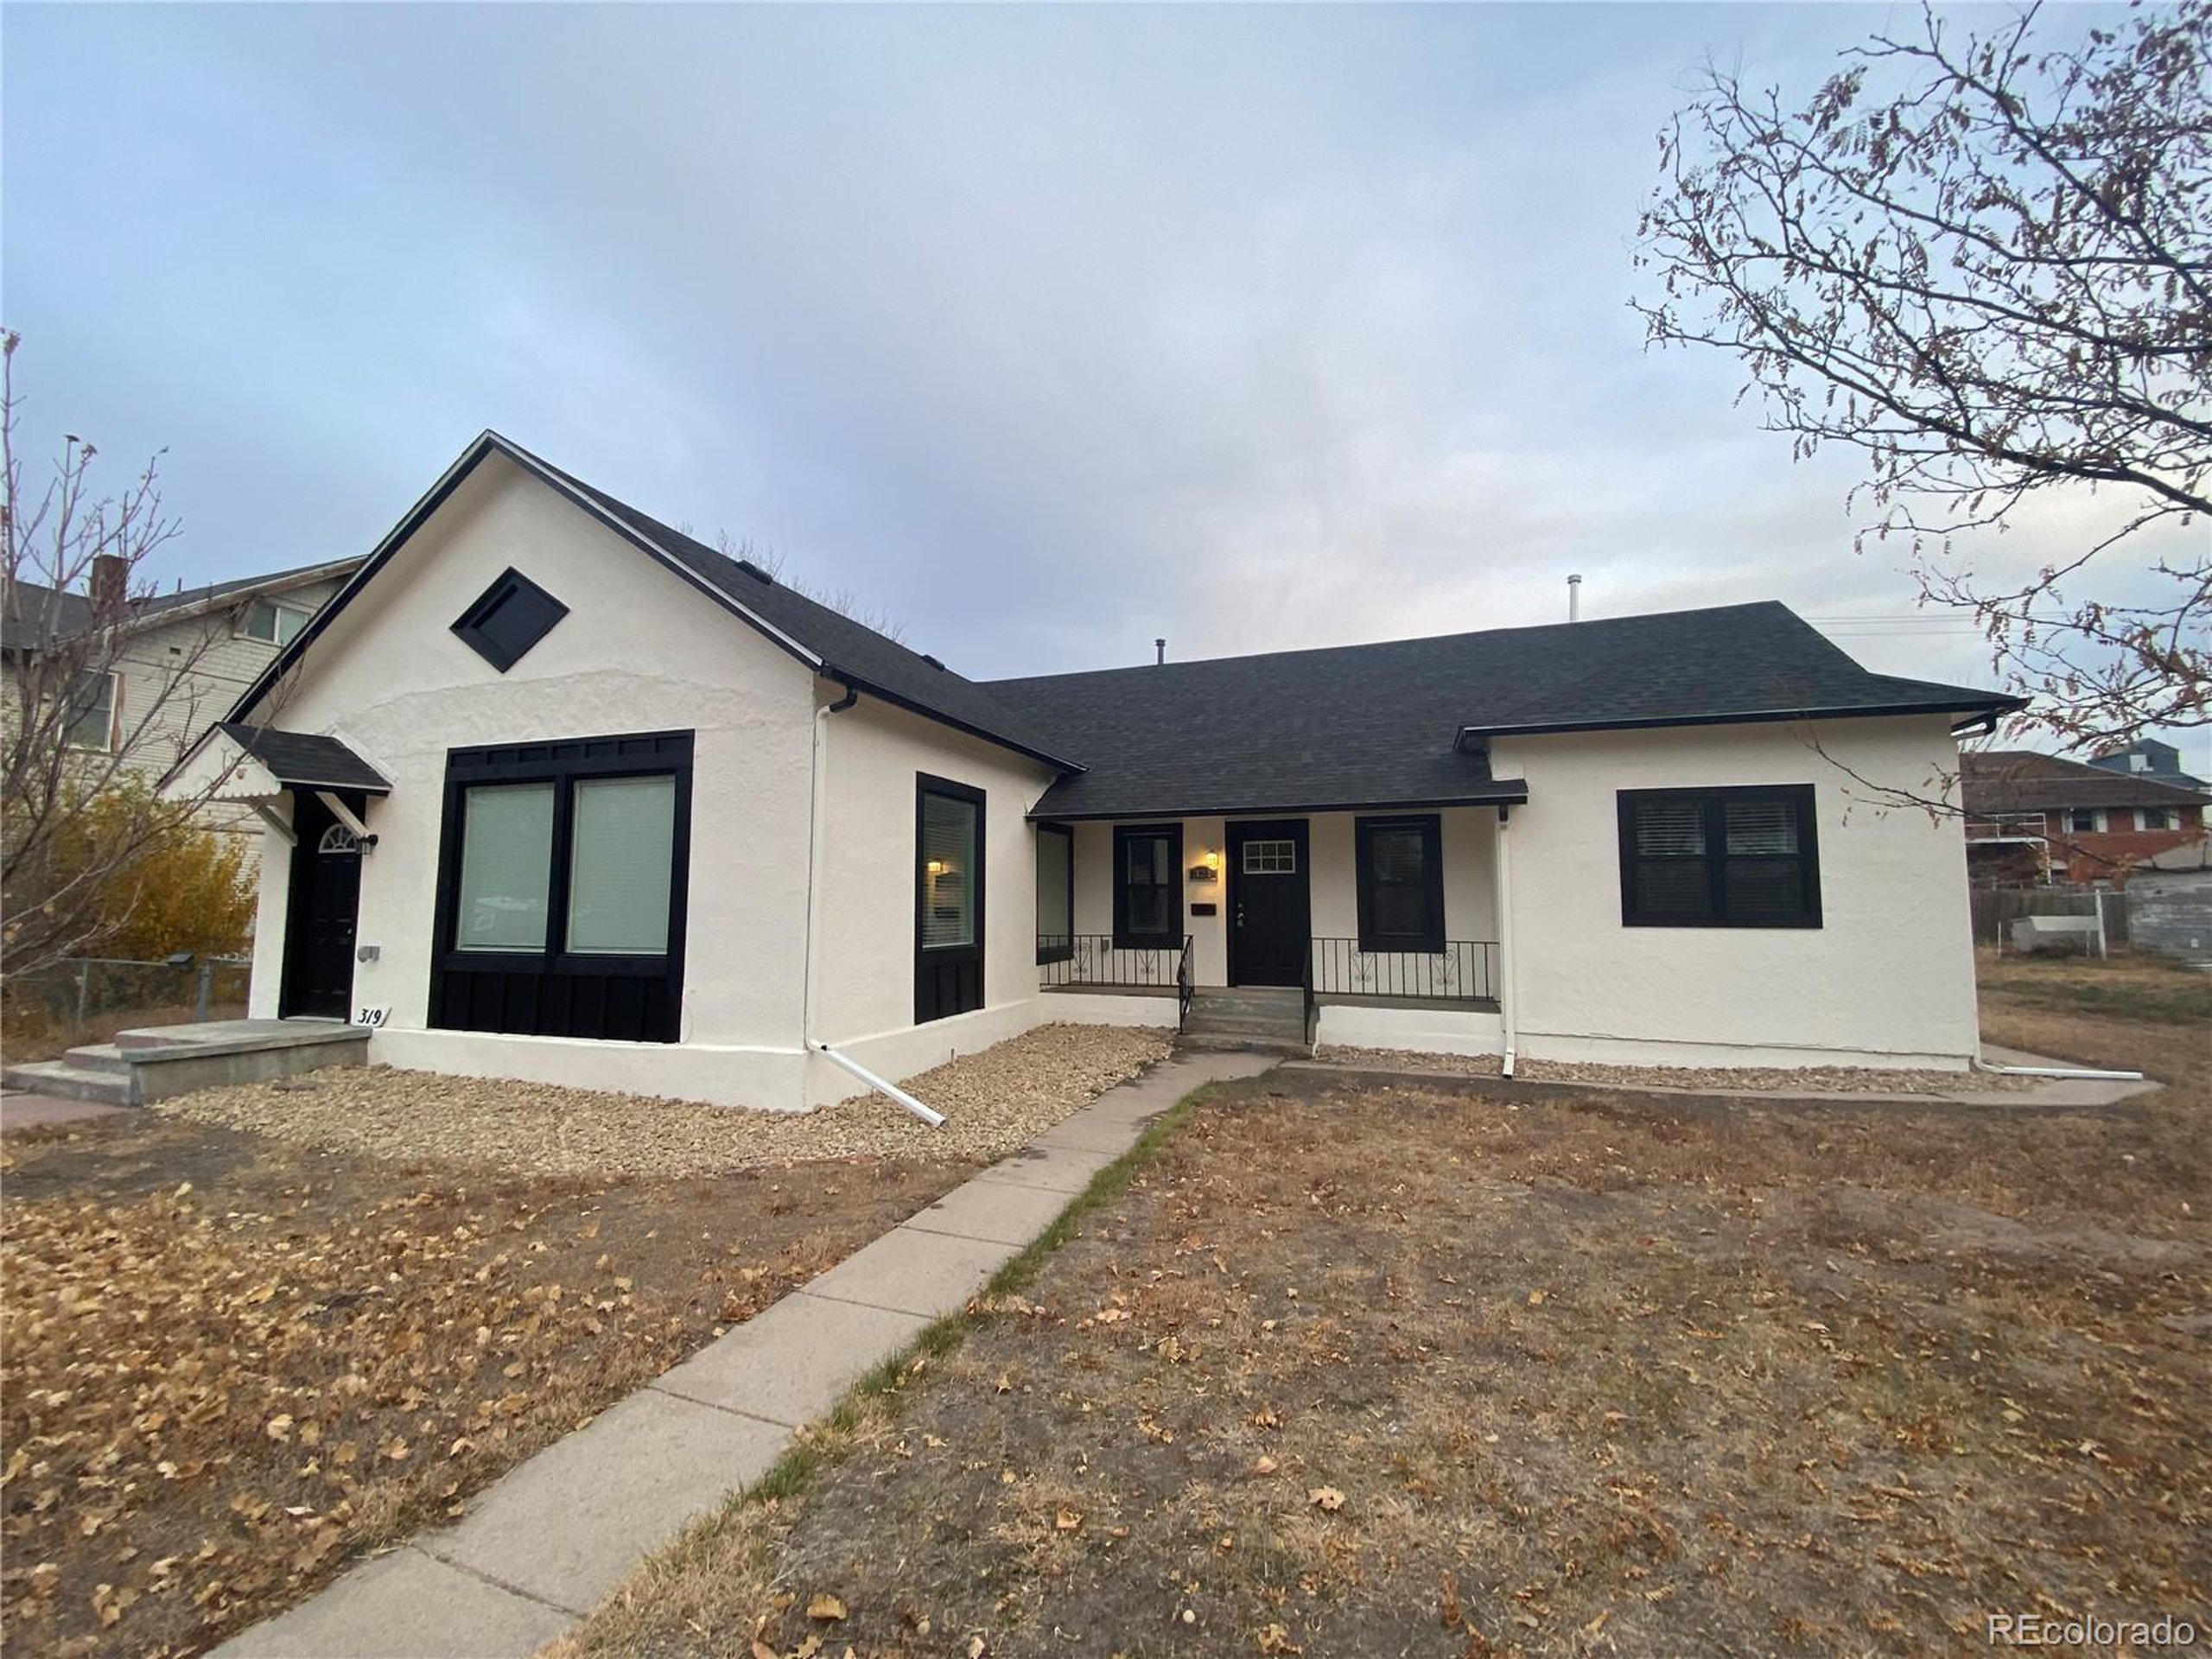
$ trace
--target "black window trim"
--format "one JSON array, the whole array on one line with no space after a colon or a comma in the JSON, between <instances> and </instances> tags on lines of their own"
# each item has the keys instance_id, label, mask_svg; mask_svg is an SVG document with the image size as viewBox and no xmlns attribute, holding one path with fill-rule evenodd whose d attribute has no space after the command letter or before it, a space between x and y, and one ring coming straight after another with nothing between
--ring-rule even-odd
<instances>
[{"instance_id":1,"label":"black window trim","mask_svg":"<svg viewBox=\"0 0 2212 1659\"><path fill-rule=\"evenodd\" d=\"M512 1035L555 1035L673 1043L679 1040L688 912L694 734L687 730L626 734L448 749L436 882L429 1024L435 1029L498 1030ZM652 954L575 952L566 950L575 782L613 778L662 775L676 779L667 949ZM457 943L466 791L481 785L552 783L554 799L545 947L537 951L462 951ZM532 1029L445 1024L441 1014L461 980L502 978L513 997L544 1005L543 981L657 981L664 1016L653 1025L659 1033L627 1039L590 1029ZM571 995L560 1018L531 1021L533 1027L595 1023Z\"/></svg>"},{"instance_id":2,"label":"black window trim","mask_svg":"<svg viewBox=\"0 0 2212 1659\"><path fill-rule=\"evenodd\" d=\"M1677 788L1624 789L1617 791L1620 892L1623 926L1673 928L1736 928L1789 931L1819 930L1823 925L1815 787L1810 783ZM1726 912L1726 804L1756 798L1788 800L1796 815L1804 914L1787 919L1730 918ZM1637 804L1662 799L1699 803L1704 810L1709 914L1701 918L1649 917L1640 914L1636 898L1634 813Z\"/></svg>"},{"instance_id":3,"label":"black window trim","mask_svg":"<svg viewBox=\"0 0 2212 1659\"><path fill-rule=\"evenodd\" d=\"M502 675L543 640L569 613L569 607L548 591L511 566L484 591L451 626L451 631ZM498 609L518 595L526 596L551 610L551 617L517 649L488 632L484 625Z\"/></svg>"},{"instance_id":4,"label":"black window trim","mask_svg":"<svg viewBox=\"0 0 2212 1659\"><path fill-rule=\"evenodd\" d=\"M1044 836L1056 836L1065 843L1068 873L1069 931L1064 944L1047 947L1044 942L1047 936L1039 931L1035 961L1039 964L1068 961L1073 957L1074 875L1075 865L1073 831L1071 826L1061 823L1039 822L1035 826L1039 850L1041 855ZM1041 868L1041 855L1037 861Z\"/></svg>"},{"instance_id":5,"label":"black window trim","mask_svg":"<svg viewBox=\"0 0 2212 1659\"><path fill-rule=\"evenodd\" d=\"M1358 948L1363 952L1421 954L1438 954L1444 950L1446 940L1440 817L1435 813L1356 817L1354 828ZM1370 852L1373 836L1379 831L1409 830L1419 830L1422 839L1423 930L1417 935L1383 935L1374 924L1375 878Z\"/></svg>"},{"instance_id":6,"label":"black window trim","mask_svg":"<svg viewBox=\"0 0 2212 1659\"><path fill-rule=\"evenodd\" d=\"M1173 822L1115 825L1113 833L1112 896L1113 945L1116 950L1180 948L1183 938L1183 824L1179 820ZM1164 837L1169 842L1166 886L1170 894L1169 923L1166 931L1158 934L1134 932L1128 923L1129 892L1124 849L1128 840Z\"/></svg>"},{"instance_id":7,"label":"black window trim","mask_svg":"<svg viewBox=\"0 0 2212 1659\"><path fill-rule=\"evenodd\" d=\"M913 858L915 1025L975 1012L987 1005L985 942L988 808L985 791L948 778L916 772ZM972 875L972 941L968 944L926 947L923 944L926 917L925 818L926 799L932 795L972 804L976 813L975 867ZM943 969L966 966L972 960L976 993L973 1005L948 1010L934 1005L931 986L941 982Z\"/></svg>"}]
</instances>

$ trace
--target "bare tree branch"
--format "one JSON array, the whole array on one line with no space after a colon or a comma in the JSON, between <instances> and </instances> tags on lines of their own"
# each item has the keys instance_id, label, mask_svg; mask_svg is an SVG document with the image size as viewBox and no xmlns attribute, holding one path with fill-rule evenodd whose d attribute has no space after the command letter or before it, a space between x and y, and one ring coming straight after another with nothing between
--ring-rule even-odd
<instances>
[{"instance_id":1,"label":"bare tree branch","mask_svg":"<svg viewBox=\"0 0 2212 1659\"><path fill-rule=\"evenodd\" d=\"M1658 278L1659 296L1634 300L1652 344L1717 347L1743 359L1770 429L1789 433L1798 459L1831 444L1863 451L1873 518L1859 544L1897 536L1909 544L1925 601L1964 609L1981 626L1995 670L2039 700L2026 720L2078 746L2131 739L2145 728L2212 724L2212 537L2152 564L2152 595L2088 596L2117 579L2103 555L2212 514L2212 0L2141 8L2063 47L2040 48L2035 6L1978 34L1955 33L1923 3L1914 37L1873 36L1798 110L1715 67L1660 138L1662 179L1641 220L1637 264ZM2026 581L1990 588L1963 560L1961 537L2006 526L2038 493L2084 488L2115 492L2114 526Z\"/></svg>"}]
</instances>

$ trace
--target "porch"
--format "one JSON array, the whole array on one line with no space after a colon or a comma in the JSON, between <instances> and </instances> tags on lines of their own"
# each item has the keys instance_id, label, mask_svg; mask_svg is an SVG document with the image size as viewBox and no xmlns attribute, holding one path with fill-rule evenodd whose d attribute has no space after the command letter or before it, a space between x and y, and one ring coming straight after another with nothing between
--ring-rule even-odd
<instances>
[{"instance_id":1,"label":"porch","mask_svg":"<svg viewBox=\"0 0 2212 1659\"><path fill-rule=\"evenodd\" d=\"M1319 812L1288 817L1040 823L1036 829L1039 986L1044 993L1124 998L1179 996L1178 1023L1187 1018L1192 1001L1264 995L1303 1008L1304 1040L1386 1045L1400 1026L1406 1043L1490 1052L1502 1044L1503 946L1500 942L1497 808L1468 806L1421 812Z\"/></svg>"}]
</instances>

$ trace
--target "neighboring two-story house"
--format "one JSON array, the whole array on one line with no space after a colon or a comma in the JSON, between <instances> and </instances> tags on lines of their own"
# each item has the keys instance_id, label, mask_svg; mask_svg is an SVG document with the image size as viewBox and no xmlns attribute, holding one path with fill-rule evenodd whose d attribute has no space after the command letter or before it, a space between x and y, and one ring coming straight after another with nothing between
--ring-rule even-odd
<instances>
[{"instance_id":1,"label":"neighboring two-story house","mask_svg":"<svg viewBox=\"0 0 2212 1659\"><path fill-rule=\"evenodd\" d=\"M75 690L72 741L89 757L121 754L122 768L156 784L208 722L237 699L362 563L358 556L163 593L124 594L123 561L96 558L86 591L62 591L29 581L7 583L0 620L10 669L0 679L0 695L11 708L22 696L21 663L51 642L81 635L97 616L113 610L123 615L124 632L116 650L99 653L100 668L84 672ZM258 830L259 821L232 804L208 810L210 829Z\"/></svg>"},{"instance_id":2,"label":"neighboring two-story house","mask_svg":"<svg viewBox=\"0 0 2212 1659\"><path fill-rule=\"evenodd\" d=\"M2024 881L2124 884L2131 870L2154 856L2203 838L2203 809L2212 799L2204 791L2123 766L2085 763L2027 750L1962 753L1962 790L1971 869L1977 880L1998 885ZM2178 777L2178 754L2167 745L2149 743L2139 748L2163 751Z\"/></svg>"}]
</instances>

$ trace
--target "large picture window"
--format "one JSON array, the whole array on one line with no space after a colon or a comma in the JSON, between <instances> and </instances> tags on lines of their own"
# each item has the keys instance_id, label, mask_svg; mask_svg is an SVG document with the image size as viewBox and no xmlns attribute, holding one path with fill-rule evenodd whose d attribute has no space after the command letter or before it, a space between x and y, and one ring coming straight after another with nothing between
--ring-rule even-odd
<instances>
[{"instance_id":1,"label":"large picture window","mask_svg":"<svg viewBox=\"0 0 2212 1659\"><path fill-rule=\"evenodd\" d=\"M1363 951L1435 953L1443 950L1445 932L1440 819L1433 815L1356 820L1355 827L1359 947Z\"/></svg>"},{"instance_id":2,"label":"large picture window","mask_svg":"<svg viewBox=\"0 0 2212 1659\"><path fill-rule=\"evenodd\" d=\"M448 1028L667 1042L679 1039L693 734L684 731L451 751L439 883L439 947L433 972L431 1024Z\"/></svg>"},{"instance_id":3,"label":"large picture window","mask_svg":"<svg viewBox=\"0 0 2212 1659\"><path fill-rule=\"evenodd\" d=\"M950 779L917 774L915 1018L918 1024L980 1008L983 1005L984 792Z\"/></svg>"},{"instance_id":4,"label":"large picture window","mask_svg":"<svg viewBox=\"0 0 2212 1659\"><path fill-rule=\"evenodd\" d=\"M1066 825L1038 824L1035 833L1036 897L1036 960L1040 963L1070 960L1073 953L1073 834Z\"/></svg>"},{"instance_id":5,"label":"large picture window","mask_svg":"<svg viewBox=\"0 0 2212 1659\"><path fill-rule=\"evenodd\" d=\"M1174 823L1160 825L1116 825L1114 834L1114 944L1116 949L1179 947L1181 940L1182 825Z\"/></svg>"},{"instance_id":6,"label":"large picture window","mask_svg":"<svg viewBox=\"0 0 2212 1659\"><path fill-rule=\"evenodd\" d=\"M1623 921L1631 926L1819 927L1821 920L1813 789L1809 785L1679 791L1621 791L1618 795Z\"/></svg>"}]
</instances>

